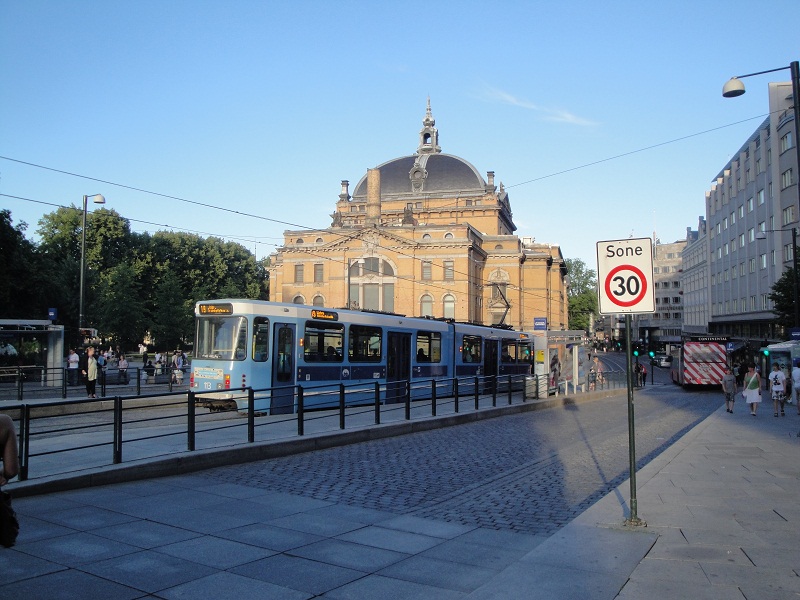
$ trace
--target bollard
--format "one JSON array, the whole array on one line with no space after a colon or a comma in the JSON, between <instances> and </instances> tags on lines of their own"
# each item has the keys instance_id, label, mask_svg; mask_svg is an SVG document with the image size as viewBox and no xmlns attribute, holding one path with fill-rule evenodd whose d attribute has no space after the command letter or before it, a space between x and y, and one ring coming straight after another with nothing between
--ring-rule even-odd
<instances>
[{"instance_id":1,"label":"bollard","mask_svg":"<svg viewBox=\"0 0 800 600\"><path fill-rule=\"evenodd\" d=\"M254 399L254 391L252 387L247 389L248 395L248 442L252 444L255 440L255 433L254 422L255 418Z\"/></svg>"},{"instance_id":2,"label":"bollard","mask_svg":"<svg viewBox=\"0 0 800 600\"><path fill-rule=\"evenodd\" d=\"M30 423L30 407L23 404L20 414L20 433L18 441L19 447L18 453L19 455L20 469L18 475L19 481L25 481L28 477L29 451Z\"/></svg>"},{"instance_id":3,"label":"bollard","mask_svg":"<svg viewBox=\"0 0 800 600\"><path fill-rule=\"evenodd\" d=\"M478 411L479 409L479 379L477 374L474 379L474 402L475 410Z\"/></svg>"},{"instance_id":4,"label":"bollard","mask_svg":"<svg viewBox=\"0 0 800 600\"><path fill-rule=\"evenodd\" d=\"M344 384L339 383L339 426L341 430L345 430L345 388Z\"/></svg>"},{"instance_id":5,"label":"bollard","mask_svg":"<svg viewBox=\"0 0 800 600\"><path fill-rule=\"evenodd\" d=\"M437 409L436 380L431 381L432 386L431 393L431 404L432 416L437 416Z\"/></svg>"},{"instance_id":6,"label":"bollard","mask_svg":"<svg viewBox=\"0 0 800 600\"><path fill-rule=\"evenodd\" d=\"M297 413L297 428L298 436L304 436L304 391L302 386L298 386L297 397L298 406Z\"/></svg>"},{"instance_id":7,"label":"bollard","mask_svg":"<svg viewBox=\"0 0 800 600\"><path fill-rule=\"evenodd\" d=\"M509 373L508 378L508 405L512 405L512 377Z\"/></svg>"},{"instance_id":8,"label":"bollard","mask_svg":"<svg viewBox=\"0 0 800 600\"><path fill-rule=\"evenodd\" d=\"M378 381L374 381L374 402L375 420L375 424L378 425L380 424L380 386Z\"/></svg>"},{"instance_id":9,"label":"bollard","mask_svg":"<svg viewBox=\"0 0 800 600\"><path fill-rule=\"evenodd\" d=\"M459 412L459 400L458 379L456 378L455 377L453 381L454 385L454 412L457 413Z\"/></svg>"},{"instance_id":10,"label":"bollard","mask_svg":"<svg viewBox=\"0 0 800 600\"><path fill-rule=\"evenodd\" d=\"M411 405L410 386L410 382L405 381L407 382L403 382L405 387L405 396L404 400L405 404L405 419L410 421L411 417Z\"/></svg>"},{"instance_id":11,"label":"bollard","mask_svg":"<svg viewBox=\"0 0 800 600\"><path fill-rule=\"evenodd\" d=\"M188 451L195 451L195 410L196 396L194 392L189 391L187 395L187 447Z\"/></svg>"},{"instance_id":12,"label":"bollard","mask_svg":"<svg viewBox=\"0 0 800 600\"><path fill-rule=\"evenodd\" d=\"M114 396L113 401L114 429L113 442L113 464L120 464L122 461L122 449L123 421L122 400L120 396Z\"/></svg>"}]
</instances>

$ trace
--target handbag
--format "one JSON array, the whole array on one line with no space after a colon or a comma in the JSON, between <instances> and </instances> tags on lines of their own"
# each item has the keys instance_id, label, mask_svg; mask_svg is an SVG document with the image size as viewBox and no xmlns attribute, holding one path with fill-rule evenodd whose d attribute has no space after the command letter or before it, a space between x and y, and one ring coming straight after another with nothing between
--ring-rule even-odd
<instances>
[{"instance_id":1,"label":"handbag","mask_svg":"<svg viewBox=\"0 0 800 600\"><path fill-rule=\"evenodd\" d=\"M9 548L15 544L19 531L19 523L17 519L11 503L11 497L9 493L0 491L0 545Z\"/></svg>"}]
</instances>

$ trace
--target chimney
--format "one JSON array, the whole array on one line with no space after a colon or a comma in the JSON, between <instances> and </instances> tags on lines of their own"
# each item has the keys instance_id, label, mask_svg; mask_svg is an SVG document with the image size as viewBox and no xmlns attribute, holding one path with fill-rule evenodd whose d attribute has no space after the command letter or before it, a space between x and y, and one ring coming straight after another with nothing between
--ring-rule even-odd
<instances>
[{"instance_id":1,"label":"chimney","mask_svg":"<svg viewBox=\"0 0 800 600\"><path fill-rule=\"evenodd\" d=\"M365 226L380 226L381 222L381 177L380 170L376 168L374 169L368 169L367 176L367 200Z\"/></svg>"}]
</instances>

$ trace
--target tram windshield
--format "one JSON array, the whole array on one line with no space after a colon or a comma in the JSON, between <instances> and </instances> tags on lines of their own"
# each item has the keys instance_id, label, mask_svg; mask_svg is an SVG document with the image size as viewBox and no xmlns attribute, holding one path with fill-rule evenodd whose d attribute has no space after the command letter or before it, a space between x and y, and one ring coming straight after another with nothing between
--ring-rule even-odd
<instances>
[{"instance_id":1,"label":"tram windshield","mask_svg":"<svg viewBox=\"0 0 800 600\"><path fill-rule=\"evenodd\" d=\"M247 352L247 318L242 316L230 316L224 317L216 316L214 317L201 317L197 319L196 350L196 357L200 359L221 360L244 360Z\"/></svg>"}]
</instances>

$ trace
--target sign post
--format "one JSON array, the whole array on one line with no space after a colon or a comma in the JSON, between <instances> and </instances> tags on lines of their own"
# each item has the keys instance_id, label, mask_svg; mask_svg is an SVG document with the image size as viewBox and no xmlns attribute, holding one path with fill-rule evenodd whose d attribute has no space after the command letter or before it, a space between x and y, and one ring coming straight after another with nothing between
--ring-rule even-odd
<instances>
[{"instance_id":1,"label":"sign post","mask_svg":"<svg viewBox=\"0 0 800 600\"><path fill-rule=\"evenodd\" d=\"M638 507L636 493L636 468L632 353L631 342L632 314L651 313L655 310L653 287L652 241L649 237L597 242L598 285L599 309L600 314L625 314L625 320L629 448L630 490L630 515L626 522L629 526L646 526L645 522L638 517Z\"/></svg>"}]
</instances>

